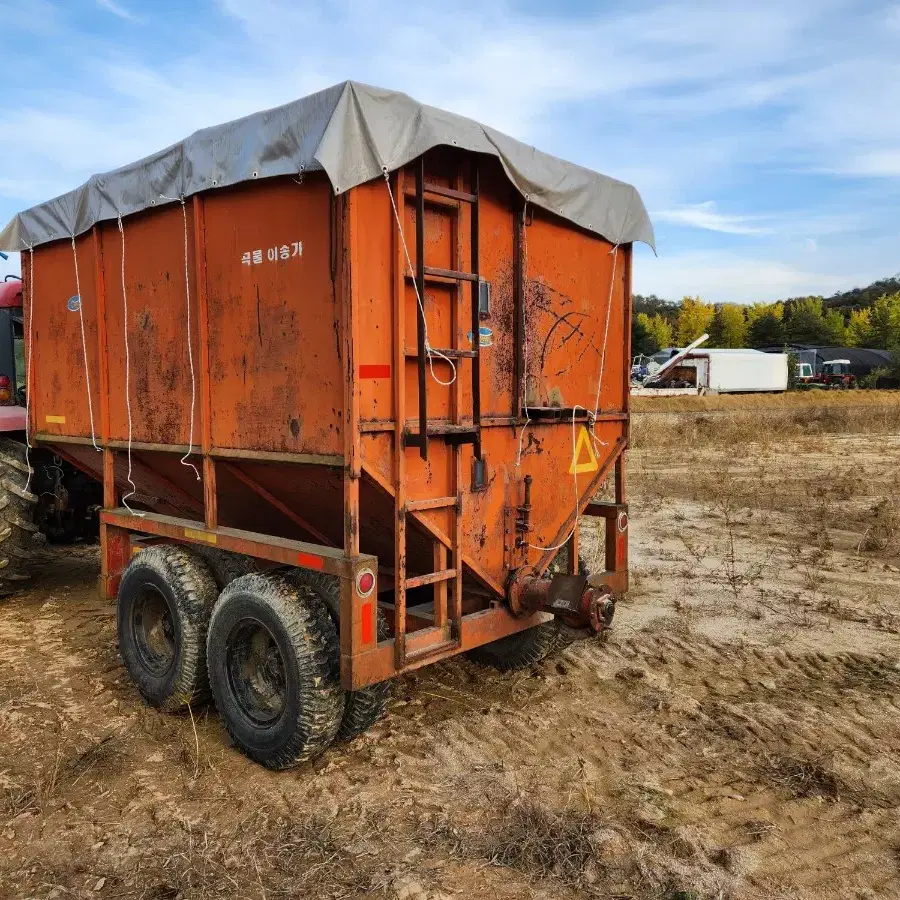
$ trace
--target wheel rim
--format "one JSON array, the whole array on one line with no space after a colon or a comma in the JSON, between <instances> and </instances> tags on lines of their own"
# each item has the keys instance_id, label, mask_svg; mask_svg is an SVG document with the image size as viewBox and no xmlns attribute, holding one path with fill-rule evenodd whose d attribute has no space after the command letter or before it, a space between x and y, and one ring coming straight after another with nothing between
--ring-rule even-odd
<instances>
[{"instance_id":1,"label":"wheel rim","mask_svg":"<svg viewBox=\"0 0 900 900\"><path fill-rule=\"evenodd\" d=\"M286 678L284 661L275 637L263 623L251 619L244 619L235 625L228 638L226 652L226 668L230 690L243 714L255 724L267 726L276 723L284 713L286 698Z\"/></svg>"},{"instance_id":2,"label":"wheel rim","mask_svg":"<svg viewBox=\"0 0 900 900\"><path fill-rule=\"evenodd\" d=\"M165 596L152 585L145 585L133 608L132 617L132 631L138 656L144 668L157 677L163 676L173 667L176 655L175 622L172 610Z\"/></svg>"}]
</instances>

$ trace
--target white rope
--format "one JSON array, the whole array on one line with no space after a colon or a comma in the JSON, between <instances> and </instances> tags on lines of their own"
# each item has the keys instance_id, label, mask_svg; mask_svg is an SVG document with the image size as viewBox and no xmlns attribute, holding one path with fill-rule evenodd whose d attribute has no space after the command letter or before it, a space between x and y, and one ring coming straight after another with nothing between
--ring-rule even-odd
<instances>
[{"instance_id":1,"label":"white rope","mask_svg":"<svg viewBox=\"0 0 900 900\"><path fill-rule=\"evenodd\" d=\"M527 198L523 204L522 217L522 238L523 250L522 267L520 278L523 290L522 302L523 306L522 318L523 322L523 363L522 384L523 400L526 418L520 430L515 468L520 468L523 449L523 442L525 431L531 423L528 404L528 330L526 317L527 305L527 263L528 259L526 223L527 203Z\"/></svg>"},{"instance_id":2,"label":"white rope","mask_svg":"<svg viewBox=\"0 0 900 900\"><path fill-rule=\"evenodd\" d=\"M191 378L191 401L188 450L180 461L182 465L193 469L197 481L201 481L201 476L196 465L188 460L193 450L193 441L195 422L196 379L192 348L191 309L189 262L188 251L188 231L185 198L170 198L160 194L161 199L174 201L179 200L182 208L184 231L184 270L186 297L186 319L188 355Z\"/></svg>"},{"instance_id":3,"label":"white rope","mask_svg":"<svg viewBox=\"0 0 900 900\"><path fill-rule=\"evenodd\" d=\"M424 327L424 348L428 361L431 377L439 384L443 386L450 386L456 381L457 371L452 359L432 347L429 340L427 322L424 303L419 291L418 281L415 277L415 272L404 234L402 225L390 183L389 175L387 167L382 167L382 171L389 194L395 220L397 225L407 264L412 275L415 292ZM433 363L434 355L449 363L453 373L449 381L444 381L435 374ZM473 333L472 341L480 340L480 335Z\"/></svg>"},{"instance_id":4,"label":"white rope","mask_svg":"<svg viewBox=\"0 0 900 900\"><path fill-rule=\"evenodd\" d=\"M31 396L34 384L33 379L33 357L32 346L34 298L34 263L33 244L29 244L28 248L29 256L28 293L28 326L26 338L26 350L27 354L25 380L25 404L26 418L25 427L26 447L25 454L28 471L25 489L27 493L30 489L30 484L33 474L33 470L30 463L30 453L33 448L31 441L30 408Z\"/></svg>"},{"instance_id":5,"label":"white rope","mask_svg":"<svg viewBox=\"0 0 900 900\"><path fill-rule=\"evenodd\" d=\"M577 472L577 462L575 458L576 448L576 410L581 409L585 409L585 413L590 411L585 408L577 405L572 408L572 457L573 461L572 466L574 489L574 501L575 499L573 525L571 530L562 542L554 546L546 547L533 544L527 544L528 548L546 552L561 549L567 544L573 535L578 525L579 517L579 498Z\"/></svg>"},{"instance_id":6,"label":"white rope","mask_svg":"<svg viewBox=\"0 0 900 900\"><path fill-rule=\"evenodd\" d=\"M91 391L91 385L86 342L86 336L83 313L83 301L81 291L75 234L71 238L75 272L76 292L78 299L78 309L86 384L92 444L96 451L103 450L97 443L96 439Z\"/></svg>"},{"instance_id":7,"label":"white rope","mask_svg":"<svg viewBox=\"0 0 900 900\"><path fill-rule=\"evenodd\" d=\"M125 238L122 218L120 214L117 218L118 227L121 237L121 279L124 313L123 326L125 353L125 385L128 426L127 459L127 479L133 490L122 496L122 504L133 515L141 516L142 514L132 509L127 502L129 498L135 496L137 492L137 488L132 476L132 451L133 423L130 392L130 351L128 335L128 311L125 272Z\"/></svg>"},{"instance_id":8,"label":"white rope","mask_svg":"<svg viewBox=\"0 0 900 900\"><path fill-rule=\"evenodd\" d=\"M611 312L614 290L619 243L617 242L611 252L613 256L612 272L610 282L610 287L607 305L605 325L601 356L600 370L595 401L595 406L591 422L590 435L596 446L608 446L608 442L603 441L597 437L594 430L599 413L602 383L605 367L605 361Z\"/></svg>"}]
</instances>

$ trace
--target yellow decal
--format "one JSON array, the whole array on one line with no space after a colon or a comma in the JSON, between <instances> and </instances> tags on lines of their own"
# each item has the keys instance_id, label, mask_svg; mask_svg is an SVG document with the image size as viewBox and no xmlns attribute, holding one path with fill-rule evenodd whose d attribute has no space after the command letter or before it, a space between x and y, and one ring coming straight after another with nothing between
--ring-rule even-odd
<instances>
[{"instance_id":1,"label":"yellow decal","mask_svg":"<svg viewBox=\"0 0 900 900\"><path fill-rule=\"evenodd\" d=\"M576 445L569 471L569 474L578 474L597 471L598 464L593 445L592 439L586 427L582 426L581 430L577 439Z\"/></svg>"},{"instance_id":2,"label":"yellow decal","mask_svg":"<svg viewBox=\"0 0 900 900\"><path fill-rule=\"evenodd\" d=\"M66 417L57 415L46 415L45 418L46 423L51 424L66 424Z\"/></svg>"},{"instance_id":3,"label":"yellow decal","mask_svg":"<svg viewBox=\"0 0 900 900\"><path fill-rule=\"evenodd\" d=\"M208 543L215 544L217 543L217 536L207 532L189 529L185 529L184 534L185 538L203 541Z\"/></svg>"}]
</instances>

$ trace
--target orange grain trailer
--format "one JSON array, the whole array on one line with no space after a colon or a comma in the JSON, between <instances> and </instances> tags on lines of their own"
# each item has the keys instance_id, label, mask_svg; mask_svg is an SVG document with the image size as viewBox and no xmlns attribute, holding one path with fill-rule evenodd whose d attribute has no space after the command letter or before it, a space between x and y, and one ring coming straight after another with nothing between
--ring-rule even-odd
<instances>
[{"instance_id":1,"label":"orange grain trailer","mask_svg":"<svg viewBox=\"0 0 900 900\"><path fill-rule=\"evenodd\" d=\"M624 461L628 430L631 244L654 239L643 204L634 188L538 152L475 122L416 103L404 95L348 82L275 110L210 129L16 217L0 237L0 247L24 251L30 438L103 482L101 589L118 603L119 644L126 667L146 700L168 710L198 702L210 692L235 742L252 758L275 769L295 764L368 727L384 709L390 677L462 652L501 669L531 665L567 636L597 634L610 624L615 597L627 589L627 516ZM605 571L579 572L579 521L588 514L606 522ZM608 478L614 479L614 501L592 501Z\"/></svg>"}]
</instances>

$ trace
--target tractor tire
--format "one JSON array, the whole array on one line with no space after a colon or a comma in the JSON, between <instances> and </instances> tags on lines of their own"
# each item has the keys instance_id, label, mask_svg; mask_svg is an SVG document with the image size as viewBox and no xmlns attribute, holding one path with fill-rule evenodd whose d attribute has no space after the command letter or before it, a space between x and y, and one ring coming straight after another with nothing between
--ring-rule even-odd
<instances>
[{"instance_id":1,"label":"tractor tire","mask_svg":"<svg viewBox=\"0 0 900 900\"><path fill-rule=\"evenodd\" d=\"M6 596L14 592L20 583L30 578L29 565L36 545L35 536L39 530L34 521L34 513L38 498L27 489L29 468L25 460L25 446L8 438L0 438L0 596Z\"/></svg>"},{"instance_id":2,"label":"tractor tire","mask_svg":"<svg viewBox=\"0 0 900 900\"><path fill-rule=\"evenodd\" d=\"M562 626L561 620L555 619L470 650L466 654L467 658L478 664L494 668L502 672L525 669L538 663L560 646Z\"/></svg>"},{"instance_id":3,"label":"tractor tire","mask_svg":"<svg viewBox=\"0 0 900 900\"><path fill-rule=\"evenodd\" d=\"M235 579L244 575L259 571L259 567L253 557L209 547L198 546L192 548L206 563L212 573L219 591L223 590Z\"/></svg>"},{"instance_id":4,"label":"tractor tire","mask_svg":"<svg viewBox=\"0 0 900 900\"><path fill-rule=\"evenodd\" d=\"M120 654L126 669L143 697L151 705L167 711L178 711L209 699L209 687L206 665L206 635L210 615L218 593L213 576L205 562L185 548L173 545L158 545L143 550L134 557L123 573L118 594L117 619Z\"/></svg>"},{"instance_id":5,"label":"tractor tire","mask_svg":"<svg viewBox=\"0 0 900 900\"><path fill-rule=\"evenodd\" d=\"M384 715L392 694L390 681L383 681L358 690L346 692L344 712L337 737L342 741L350 741L363 733ZM289 575L293 583L312 594L325 604L337 629L339 630L340 606L340 582L338 578L306 570L296 569ZM390 637L390 628L380 608L377 613L377 636L379 641Z\"/></svg>"},{"instance_id":6,"label":"tractor tire","mask_svg":"<svg viewBox=\"0 0 900 900\"><path fill-rule=\"evenodd\" d=\"M207 637L207 660L214 703L233 741L249 758L271 769L285 769L318 756L334 741L341 724L345 702L341 681L338 634L325 604L297 588L286 576L275 574L248 574L226 586L214 608Z\"/></svg>"}]
</instances>

